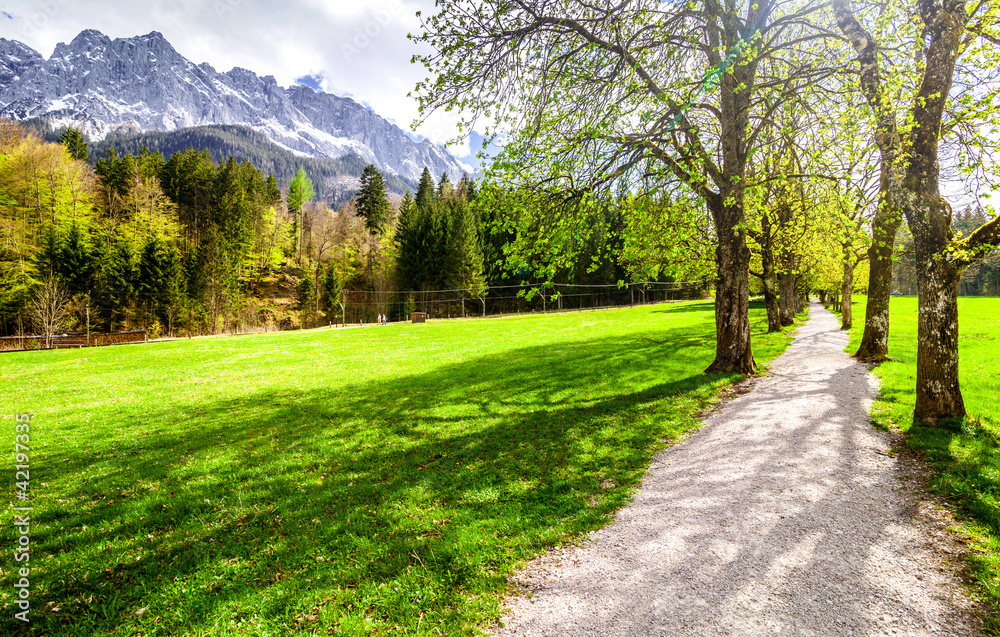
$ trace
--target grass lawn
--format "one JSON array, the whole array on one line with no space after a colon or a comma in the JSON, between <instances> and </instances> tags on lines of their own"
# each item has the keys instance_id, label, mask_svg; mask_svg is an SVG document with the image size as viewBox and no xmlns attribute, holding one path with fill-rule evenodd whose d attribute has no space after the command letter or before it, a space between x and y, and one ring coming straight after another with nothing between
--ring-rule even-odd
<instances>
[{"instance_id":1,"label":"grass lawn","mask_svg":"<svg viewBox=\"0 0 1000 637\"><path fill-rule=\"evenodd\" d=\"M934 491L946 495L956 505L976 549L971 561L972 572L983 587L985 599L1000 613L1000 447L1000 376L997 371L1000 358L1000 298L959 298L959 330L960 384L969 416L964 423L955 423L944 428L931 428L913 425L914 394L917 345L917 301L915 297L893 297L890 306L890 361L873 370L881 380L881 394L873 407L873 420L883 427L896 427L906 433L907 445L923 453L937 471L931 485ZM858 348L864 327L864 296L854 307L855 326L852 330L851 353ZM994 632L1000 624L994 620Z\"/></svg>"},{"instance_id":2,"label":"grass lawn","mask_svg":"<svg viewBox=\"0 0 1000 637\"><path fill-rule=\"evenodd\" d=\"M713 358L715 329L711 302L698 302L618 310L207 339L68 351L0 355L1 414L32 411L30 472L31 518L30 625L13 619L16 575L5 558L0 582L2 634L86 635L468 635L498 615L510 571L538 552L601 526L629 499L655 452L697 424L694 418L732 378L700 374ZM788 345L788 335L767 335L763 307L752 308L756 358L768 362ZM3 472L12 501L0 533L0 550L9 556L16 542L10 518L15 489L12 454ZM13 444L15 421L8 419L4 430Z\"/></svg>"}]
</instances>

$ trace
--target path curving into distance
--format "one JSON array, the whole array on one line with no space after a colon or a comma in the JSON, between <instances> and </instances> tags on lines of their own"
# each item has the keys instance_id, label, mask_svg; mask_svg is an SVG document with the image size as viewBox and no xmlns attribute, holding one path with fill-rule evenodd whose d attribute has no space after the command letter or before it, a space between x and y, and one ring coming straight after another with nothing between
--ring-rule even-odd
<instances>
[{"instance_id":1,"label":"path curving into distance","mask_svg":"<svg viewBox=\"0 0 1000 637\"><path fill-rule=\"evenodd\" d=\"M902 480L897 461L887 453L891 437L872 428L868 414L878 381L844 352L848 337L833 314L813 302L810 320L799 328L794 344L774 363L770 375L708 417L701 431L655 457L633 502L618 513L615 522L594 533L584 546L554 551L532 562L516 581L527 594L512 598L497 637L536 635L792 636L979 635L979 623L952 568L945 564L926 527L914 521L915 501Z\"/></svg>"}]
</instances>

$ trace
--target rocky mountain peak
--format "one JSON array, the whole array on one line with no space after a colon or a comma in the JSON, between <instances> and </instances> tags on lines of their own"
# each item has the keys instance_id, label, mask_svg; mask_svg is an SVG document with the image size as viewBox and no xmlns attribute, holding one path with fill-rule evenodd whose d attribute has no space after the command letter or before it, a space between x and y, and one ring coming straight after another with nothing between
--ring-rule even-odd
<instances>
[{"instance_id":1,"label":"rocky mountain peak","mask_svg":"<svg viewBox=\"0 0 1000 637\"><path fill-rule=\"evenodd\" d=\"M266 135L272 141L300 155L335 158L353 154L385 171L416 182L426 164L434 173L461 174L463 167L441 147L412 141L402 130L355 101L297 86L282 89L272 76L261 77L250 70L238 67L221 74L207 63L195 64L180 54L158 31L135 37L113 39L93 29L80 32L69 44L60 43L48 60L20 42L0 39L0 115L16 119L45 118L55 127L71 125L80 128L93 139L103 139L109 132L122 130L169 131L196 126L218 124L247 126Z\"/></svg>"},{"instance_id":2,"label":"rocky mountain peak","mask_svg":"<svg viewBox=\"0 0 1000 637\"><path fill-rule=\"evenodd\" d=\"M28 68L44 61L43 57L36 51L18 41L0 38L0 87L16 80Z\"/></svg>"}]
</instances>

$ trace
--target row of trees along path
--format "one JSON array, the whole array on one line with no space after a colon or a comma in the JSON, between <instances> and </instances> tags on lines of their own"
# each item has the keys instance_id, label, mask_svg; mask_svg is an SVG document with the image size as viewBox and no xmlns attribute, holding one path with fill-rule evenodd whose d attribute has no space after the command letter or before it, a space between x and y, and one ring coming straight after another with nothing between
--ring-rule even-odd
<instances>
[{"instance_id":1,"label":"row of trees along path","mask_svg":"<svg viewBox=\"0 0 1000 637\"><path fill-rule=\"evenodd\" d=\"M640 0L612 3L489 0L472 6L450 2L424 19L418 39L434 50L420 59L437 76L416 86L423 114L442 108L466 112L468 127L482 118L511 133L489 176L499 181L588 193L622 188L693 193L711 213L716 241L716 357L706 371L754 373L756 367L751 344L748 308L751 257L747 229L760 207L792 205L807 212L819 199L806 200L818 181L832 180L840 189L851 174L830 175L830 159L860 134L876 143L880 157L879 181L869 254L871 269L865 339L858 357L877 361L887 356L888 303L895 232L904 218L914 236L920 305L916 416L930 423L965 415L958 379L956 294L960 274L1000 243L1000 219L994 218L961 240L953 235L950 204L939 193L940 159L946 145L969 183L997 183L988 130L997 124L1000 29L994 3L957 0L907 0L859 8L844 0L829 4L806 2L719 3L709 0L677 4ZM767 183L783 182L770 199L761 195Z\"/></svg>"}]
</instances>

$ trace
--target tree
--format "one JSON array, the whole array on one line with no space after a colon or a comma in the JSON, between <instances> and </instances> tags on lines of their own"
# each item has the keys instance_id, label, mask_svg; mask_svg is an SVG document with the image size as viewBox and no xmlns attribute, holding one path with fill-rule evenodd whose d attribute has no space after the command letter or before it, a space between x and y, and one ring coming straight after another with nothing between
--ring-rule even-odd
<instances>
[{"instance_id":1,"label":"tree","mask_svg":"<svg viewBox=\"0 0 1000 637\"><path fill-rule=\"evenodd\" d=\"M456 187L456 195L470 203L474 203L478 196L478 189L474 180L466 173L464 173L459 183Z\"/></svg>"},{"instance_id":2,"label":"tree","mask_svg":"<svg viewBox=\"0 0 1000 637\"><path fill-rule=\"evenodd\" d=\"M136 295L138 301L144 308L148 319L160 316L164 307L173 272L170 271L170 263L169 250L158 235L153 234L148 238L140 253L137 266L138 276Z\"/></svg>"},{"instance_id":3,"label":"tree","mask_svg":"<svg viewBox=\"0 0 1000 637\"><path fill-rule=\"evenodd\" d=\"M421 176L415 198L415 203L418 208L427 208L435 198L435 185L429 169L425 166Z\"/></svg>"},{"instance_id":4,"label":"tree","mask_svg":"<svg viewBox=\"0 0 1000 637\"><path fill-rule=\"evenodd\" d=\"M674 201L665 196L657 197L649 195L641 197L630 196L620 203L624 224L619 258L634 281L706 281L711 279L714 262L714 241L712 221L703 205L694 196Z\"/></svg>"},{"instance_id":5,"label":"tree","mask_svg":"<svg viewBox=\"0 0 1000 637\"><path fill-rule=\"evenodd\" d=\"M514 4L493 0L480 3L440 3L440 12L423 20L424 33L416 39L433 47L434 53L417 58L438 76L415 87L423 114L444 107L470 113L464 124L470 129L481 114L512 131L511 140L489 170L503 180L518 183L558 185L581 194L622 184L639 184L656 189L678 180L703 200L713 216L716 236L716 357L707 372L755 372L749 321L749 252L744 228L747 159L759 149L759 131L771 125L769 114L833 71L816 67L817 56L786 61L811 41L827 35L809 28L809 18L823 9L817 4L752 3L747 7L707 0L678 4L639 0L610 4L574 0L558 3L528 0ZM685 65L705 71L700 80L692 81L684 72Z\"/></svg>"},{"instance_id":6,"label":"tree","mask_svg":"<svg viewBox=\"0 0 1000 637\"><path fill-rule=\"evenodd\" d=\"M454 188L450 181L447 172L443 172L438 184L437 193L438 198L445 199L450 198L454 193Z\"/></svg>"},{"instance_id":7,"label":"tree","mask_svg":"<svg viewBox=\"0 0 1000 637\"><path fill-rule=\"evenodd\" d=\"M373 234L381 235L389 223L389 203L386 191L386 187L381 174L373 164L369 164L364 169L361 176L361 189L357 197L356 208L359 215L364 218L366 229Z\"/></svg>"},{"instance_id":8,"label":"tree","mask_svg":"<svg viewBox=\"0 0 1000 637\"><path fill-rule=\"evenodd\" d=\"M172 155L160 171L160 182L164 192L177 205L179 219L184 229L184 238L188 247L196 246L202 234L211 222L210 212L216 195L215 185L219 169L207 150L199 152L193 148ZM280 199L280 193L275 193L270 199L277 203Z\"/></svg>"},{"instance_id":9,"label":"tree","mask_svg":"<svg viewBox=\"0 0 1000 637\"><path fill-rule=\"evenodd\" d=\"M67 128L60 138L60 142L66 147L70 155L73 159L86 162L88 160L90 151L86 138L79 129L73 128Z\"/></svg>"},{"instance_id":10,"label":"tree","mask_svg":"<svg viewBox=\"0 0 1000 637\"><path fill-rule=\"evenodd\" d=\"M94 172L100 185L99 192L102 202L102 207L107 217L116 223L121 222L126 215L126 205L124 201L137 177L137 169L135 158L131 155L119 156L113 146L108 149L105 156L97 161L94 168Z\"/></svg>"},{"instance_id":11,"label":"tree","mask_svg":"<svg viewBox=\"0 0 1000 637\"><path fill-rule=\"evenodd\" d=\"M63 255L62 241L57 228L53 226L49 226L46 231L37 254L35 264L37 272L43 277L49 277L58 276L60 269L60 262Z\"/></svg>"},{"instance_id":12,"label":"tree","mask_svg":"<svg viewBox=\"0 0 1000 637\"><path fill-rule=\"evenodd\" d=\"M859 264L871 257L870 239L866 231L872 217L871 212L877 210L879 195L879 171L876 160L866 150L867 143L862 137L849 132L839 145L844 177L838 187L828 189L825 199L833 215L830 231L840 248L842 269L840 293L841 303L841 328L847 331L853 327L852 296L855 285L855 273ZM869 280L869 292L873 288ZM876 258L880 257L876 250Z\"/></svg>"},{"instance_id":13,"label":"tree","mask_svg":"<svg viewBox=\"0 0 1000 637\"><path fill-rule=\"evenodd\" d=\"M307 273L301 280L296 289L297 308L301 311L302 323L303 328L314 325L316 320L317 291L313 281L313 276Z\"/></svg>"},{"instance_id":14,"label":"tree","mask_svg":"<svg viewBox=\"0 0 1000 637\"><path fill-rule=\"evenodd\" d=\"M55 277L50 276L45 278L36 291L31 306L31 314L35 328L45 336L46 349L51 347L51 336L61 329L70 315L69 303L70 297L64 288Z\"/></svg>"},{"instance_id":15,"label":"tree","mask_svg":"<svg viewBox=\"0 0 1000 637\"><path fill-rule=\"evenodd\" d=\"M341 308L340 304L341 298L341 292L343 288L337 272L336 262L331 261L326 268L323 274L320 301L320 306L329 319L340 314Z\"/></svg>"},{"instance_id":16,"label":"tree","mask_svg":"<svg viewBox=\"0 0 1000 637\"><path fill-rule=\"evenodd\" d=\"M914 240L918 290L918 349L915 418L930 423L966 415L958 378L958 327L957 294L961 273L1000 243L1000 217L996 217L961 240L954 238L951 207L939 192L939 145L942 136L954 127L942 125L951 98L959 59L964 55L981 69L996 69L998 58L996 43L1000 41L994 5L987 3L974 4L970 15L964 0L917 0L914 4L923 27L918 59L916 96L906 118L905 145L899 130L893 97L887 92L880 59L880 41L860 23L849 0L834 0L832 5L839 27L849 41L856 55L860 72L859 87L876 121L876 137L888 174L884 174L893 203L902 210ZM999 87L996 82L980 88L978 97L958 106L967 119L995 116ZM905 72L901 69L889 68L890 75Z\"/></svg>"},{"instance_id":17,"label":"tree","mask_svg":"<svg viewBox=\"0 0 1000 637\"><path fill-rule=\"evenodd\" d=\"M483 259L478 230L478 219L470 206L464 200L456 199L451 214L455 220L451 240L451 245L448 251L452 258L452 266L449 275L449 284L460 290L461 308L461 315L465 317L465 300L467 296L481 300L485 315L485 300L486 284L483 268Z\"/></svg>"},{"instance_id":18,"label":"tree","mask_svg":"<svg viewBox=\"0 0 1000 637\"><path fill-rule=\"evenodd\" d=\"M94 276L97 270L97 265L85 233L79 224L74 222L71 226L64 241L60 247L60 254L58 262L58 269L60 276L67 286L70 294L74 294L87 292L91 289Z\"/></svg>"},{"instance_id":19,"label":"tree","mask_svg":"<svg viewBox=\"0 0 1000 637\"><path fill-rule=\"evenodd\" d=\"M107 295L106 304L112 322L121 324L127 323L129 310L138 292L138 273L135 253L131 243L120 237L112 246L107 258L103 264L104 295Z\"/></svg>"},{"instance_id":20,"label":"tree","mask_svg":"<svg viewBox=\"0 0 1000 637\"><path fill-rule=\"evenodd\" d=\"M300 166L299 170L289 184L287 196L287 205L289 214L293 221L291 230L293 235L293 251L296 256L296 260L301 264L302 244L302 237L304 233L302 226L302 212L304 204L314 197L313 182L306 174L304 166Z\"/></svg>"}]
</instances>

